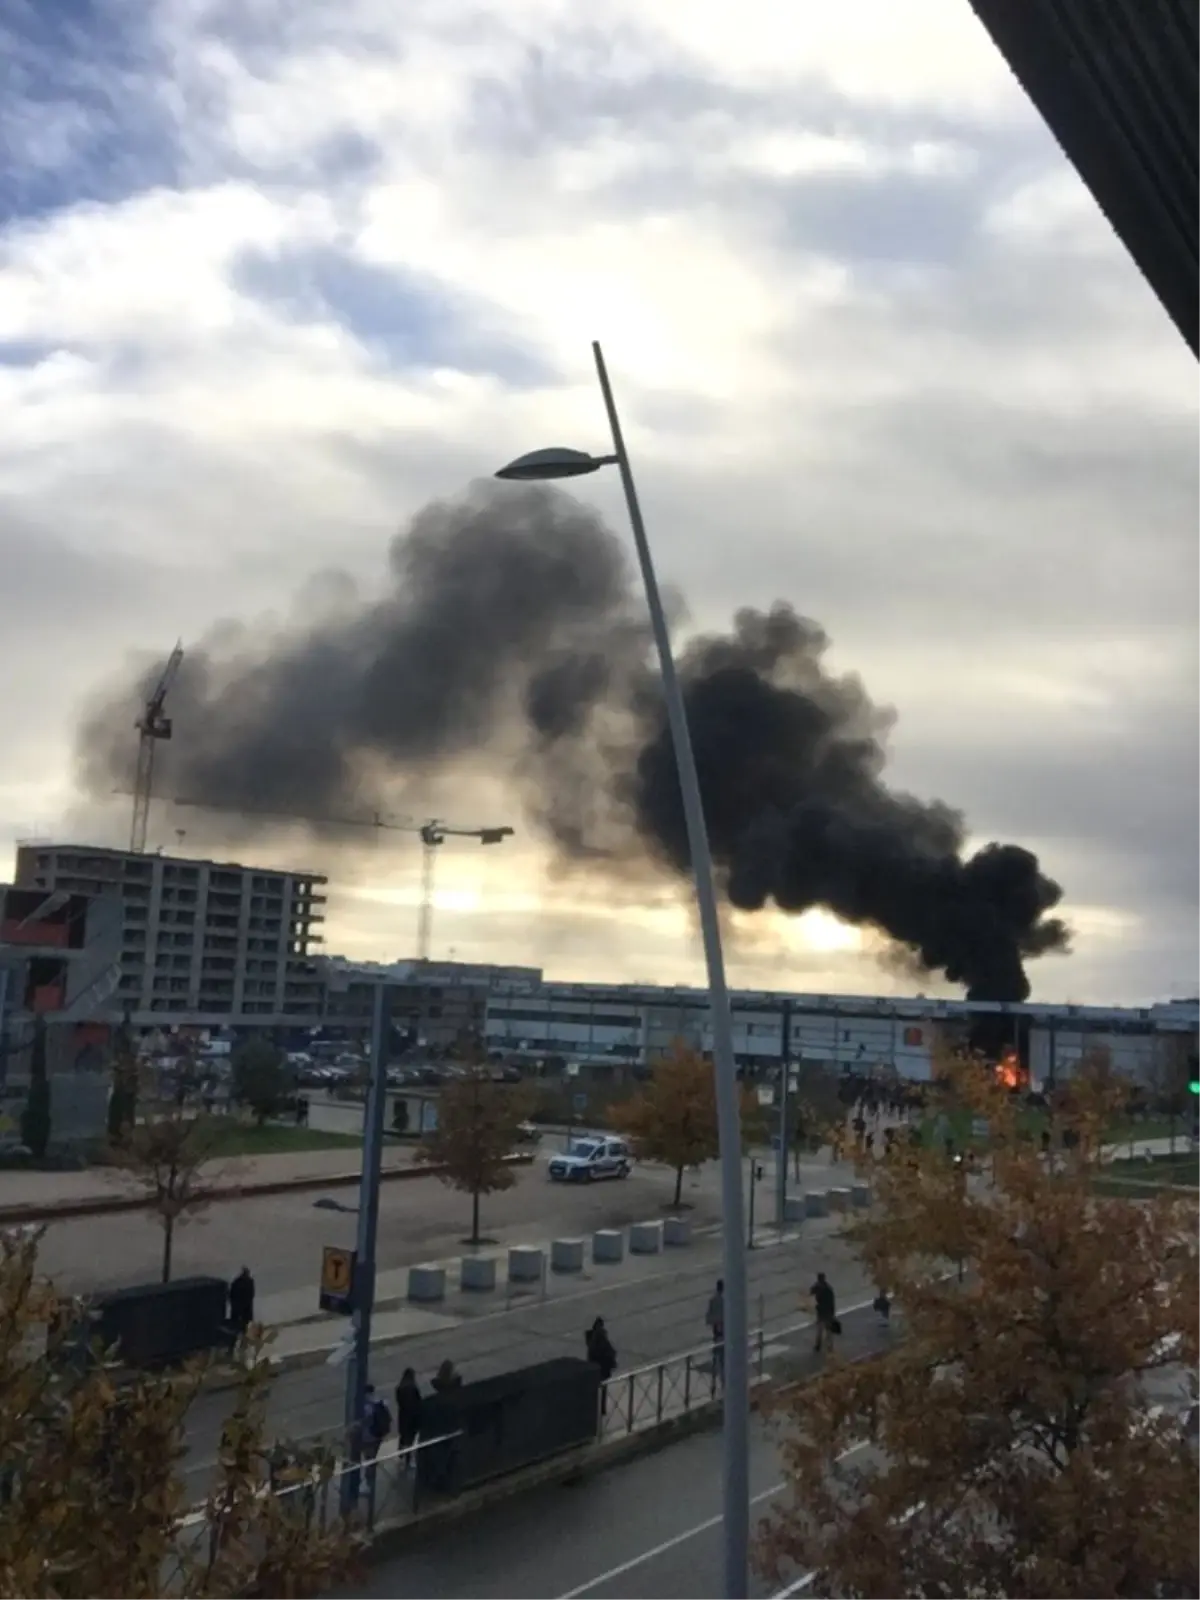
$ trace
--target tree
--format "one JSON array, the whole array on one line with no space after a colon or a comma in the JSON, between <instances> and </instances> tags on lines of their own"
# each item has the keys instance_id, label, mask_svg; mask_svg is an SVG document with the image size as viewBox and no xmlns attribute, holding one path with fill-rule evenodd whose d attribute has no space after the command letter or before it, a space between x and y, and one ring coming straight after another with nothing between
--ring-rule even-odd
<instances>
[{"instance_id":1,"label":"tree","mask_svg":"<svg viewBox=\"0 0 1200 1600\"><path fill-rule=\"evenodd\" d=\"M794 1083L788 1093L786 1127L784 1134L786 1144L793 1151L796 1181L800 1182L800 1155L815 1141L820 1142L832 1127L844 1125L845 1108L840 1097L840 1080L838 1074L823 1063L802 1061L789 1068Z\"/></svg>"},{"instance_id":2,"label":"tree","mask_svg":"<svg viewBox=\"0 0 1200 1600\"><path fill-rule=\"evenodd\" d=\"M512 1188L516 1180L515 1168L508 1159L519 1141L519 1126L525 1114L524 1096L507 1085L493 1082L486 1061L472 1060L466 1066L465 1076L444 1086L438 1099L437 1126L425 1136L417 1152L418 1161L443 1166L442 1180L455 1189L472 1196L471 1246L480 1244L480 1196Z\"/></svg>"},{"instance_id":3,"label":"tree","mask_svg":"<svg viewBox=\"0 0 1200 1600\"><path fill-rule=\"evenodd\" d=\"M38 1161L45 1157L51 1137L51 1098L47 1067L47 1047L45 1018L39 1015L34 1020L31 1047L29 1087L20 1125L22 1141Z\"/></svg>"},{"instance_id":4,"label":"tree","mask_svg":"<svg viewBox=\"0 0 1200 1600\"><path fill-rule=\"evenodd\" d=\"M782 1399L777 1416L789 1492L769 1518L757 1556L763 1572L814 1571L813 1592L861 1596L1174 1596L1200 1593L1195 1534L1196 1467L1176 1416L1148 1411L1150 1391L1195 1370L1197 1358L1197 1242L1195 1205L1167 1192L1147 1203L1097 1197L1093 1189L1105 1129L1124 1089L1102 1070L1075 1076L1064 1115L1075 1138L1048 1158L1020 1126L1019 1109L980 1063L946 1062L957 1097L989 1122L991 1173L972 1181L942 1149L900 1152L877 1168L873 1211L853 1229L863 1261L906 1317L907 1336L874 1361L832 1365L818 1379ZM963 1284L945 1269L958 1258L968 1266Z\"/></svg>"},{"instance_id":5,"label":"tree","mask_svg":"<svg viewBox=\"0 0 1200 1600\"><path fill-rule=\"evenodd\" d=\"M107 1112L107 1130L110 1143L119 1143L136 1123L139 1059L137 1047L132 1028L131 1011L127 1005L121 1023L114 1033L112 1057L112 1081Z\"/></svg>"},{"instance_id":6,"label":"tree","mask_svg":"<svg viewBox=\"0 0 1200 1600\"><path fill-rule=\"evenodd\" d=\"M202 1212L216 1194L218 1174L210 1165L224 1134L219 1120L192 1114L174 1103L157 1115L133 1126L112 1154L115 1166L145 1195L148 1207L157 1217L163 1230L162 1282L171 1280L175 1229Z\"/></svg>"},{"instance_id":7,"label":"tree","mask_svg":"<svg viewBox=\"0 0 1200 1600\"><path fill-rule=\"evenodd\" d=\"M629 1100L611 1107L611 1120L616 1131L628 1139L638 1160L660 1161L675 1171L674 1207L680 1207L684 1172L718 1157L719 1135L713 1064L681 1039L676 1039L667 1054L654 1063L651 1080ZM741 1092L743 1148L762 1139L763 1116L756 1094L745 1088Z\"/></svg>"},{"instance_id":8,"label":"tree","mask_svg":"<svg viewBox=\"0 0 1200 1600\"><path fill-rule=\"evenodd\" d=\"M358 1543L342 1525L326 1532L294 1515L291 1502L266 1494L265 1415L270 1373L261 1342L239 1377L224 1435L229 1446L217 1463L207 1504L209 1519L199 1538L184 1527L189 1494L181 1474L187 1413L203 1382L201 1365L180 1373L140 1375L119 1386L101 1361L63 1362L51 1332L71 1308L37 1272L37 1240L0 1235L0 1599L67 1600L90 1596L154 1597L313 1596L346 1586ZM322 1462L315 1471L328 1474L332 1462Z\"/></svg>"},{"instance_id":9,"label":"tree","mask_svg":"<svg viewBox=\"0 0 1200 1600\"><path fill-rule=\"evenodd\" d=\"M268 1117L278 1110L288 1091L289 1086L284 1053L265 1036L256 1035L235 1051L231 1062L233 1095L234 1099L251 1109L259 1126L263 1125Z\"/></svg>"}]
</instances>

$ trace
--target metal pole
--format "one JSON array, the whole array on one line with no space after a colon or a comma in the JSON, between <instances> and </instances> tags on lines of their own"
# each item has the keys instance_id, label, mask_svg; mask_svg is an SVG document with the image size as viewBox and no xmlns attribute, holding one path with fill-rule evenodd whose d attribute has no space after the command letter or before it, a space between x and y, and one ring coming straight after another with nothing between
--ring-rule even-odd
<instances>
[{"instance_id":1,"label":"metal pole","mask_svg":"<svg viewBox=\"0 0 1200 1600\"><path fill-rule=\"evenodd\" d=\"M752 1150L750 1158L750 1169L747 1229L747 1249L752 1251L755 1247L755 1194L759 1169L757 1160Z\"/></svg>"},{"instance_id":2,"label":"metal pole","mask_svg":"<svg viewBox=\"0 0 1200 1600\"><path fill-rule=\"evenodd\" d=\"M779 1144L777 1158L776 1187L777 1225L781 1231L785 1226L786 1205L788 1178L788 1163L791 1155L790 1106L790 1033L791 1010L790 1003L785 999L782 1003L782 1031L779 1110Z\"/></svg>"},{"instance_id":3,"label":"metal pole","mask_svg":"<svg viewBox=\"0 0 1200 1600\"><path fill-rule=\"evenodd\" d=\"M726 1600L744 1600L748 1592L749 1522L748 1448L749 1370L746 1242L742 1185L742 1142L730 1002L726 980L710 848L684 702L672 654L670 636L613 395L599 342L593 342L593 352L641 571L662 676L664 701L676 759L708 978L720 1151L725 1295L725 1380L723 1394L723 1488L724 1576L722 1592Z\"/></svg>"},{"instance_id":4,"label":"metal pole","mask_svg":"<svg viewBox=\"0 0 1200 1600\"><path fill-rule=\"evenodd\" d=\"M376 1263L375 1259L387 1082L386 1077L390 1031L391 994L387 985L381 982L374 988L370 1078L364 1121L363 1157L359 1191L358 1224L353 1292L354 1347L347 1371L345 1422L354 1462L361 1460L361 1429L369 1371L371 1326L375 1294ZM357 1474L343 1476L343 1512L350 1512L350 1487Z\"/></svg>"}]
</instances>

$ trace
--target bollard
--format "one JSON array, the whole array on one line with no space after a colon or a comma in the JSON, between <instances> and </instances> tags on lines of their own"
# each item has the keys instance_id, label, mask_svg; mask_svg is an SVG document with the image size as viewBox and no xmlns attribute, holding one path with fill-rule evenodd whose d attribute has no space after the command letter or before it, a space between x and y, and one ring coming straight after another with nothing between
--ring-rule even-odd
<instances>
[{"instance_id":1,"label":"bollard","mask_svg":"<svg viewBox=\"0 0 1200 1600\"><path fill-rule=\"evenodd\" d=\"M409 1268L408 1275L408 1297L411 1301L425 1303L441 1301L445 1296L445 1269L435 1265L417 1265Z\"/></svg>"},{"instance_id":2,"label":"bollard","mask_svg":"<svg viewBox=\"0 0 1200 1600\"><path fill-rule=\"evenodd\" d=\"M677 1216L664 1218L663 1227L663 1245L668 1248L680 1248L689 1246L691 1242L691 1222L689 1218Z\"/></svg>"},{"instance_id":3,"label":"bollard","mask_svg":"<svg viewBox=\"0 0 1200 1600\"><path fill-rule=\"evenodd\" d=\"M656 1220L636 1223L631 1226L629 1232L629 1245L631 1254L656 1254L662 1251L664 1230L662 1221Z\"/></svg>"},{"instance_id":4,"label":"bollard","mask_svg":"<svg viewBox=\"0 0 1200 1600\"><path fill-rule=\"evenodd\" d=\"M584 1264L585 1242L582 1238L562 1238L551 1241L550 1266L552 1271L558 1273L572 1273L582 1271Z\"/></svg>"},{"instance_id":5,"label":"bollard","mask_svg":"<svg viewBox=\"0 0 1200 1600\"><path fill-rule=\"evenodd\" d=\"M538 1247L514 1246L508 1250L508 1279L510 1283L535 1283L541 1281L544 1271L544 1251Z\"/></svg>"},{"instance_id":6,"label":"bollard","mask_svg":"<svg viewBox=\"0 0 1200 1600\"><path fill-rule=\"evenodd\" d=\"M871 1193L870 1186L865 1183L855 1183L851 1190L853 1208L858 1209L869 1207L871 1200Z\"/></svg>"},{"instance_id":7,"label":"bollard","mask_svg":"<svg viewBox=\"0 0 1200 1600\"><path fill-rule=\"evenodd\" d=\"M784 1222L800 1222L809 1214L806 1202L806 1195L788 1195L784 1203Z\"/></svg>"},{"instance_id":8,"label":"bollard","mask_svg":"<svg viewBox=\"0 0 1200 1600\"><path fill-rule=\"evenodd\" d=\"M592 1259L594 1264L609 1264L622 1262L624 1258L624 1234L618 1230L599 1230L594 1233L592 1239Z\"/></svg>"},{"instance_id":9,"label":"bollard","mask_svg":"<svg viewBox=\"0 0 1200 1600\"><path fill-rule=\"evenodd\" d=\"M492 1291L496 1288L497 1266L495 1256L464 1256L460 1262L460 1288L466 1292L483 1292Z\"/></svg>"},{"instance_id":10,"label":"bollard","mask_svg":"<svg viewBox=\"0 0 1200 1600\"><path fill-rule=\"evenodd\" d=\"M850 1208L851 1192L848 1188L834 1188L829 1191L828 1199L830 1212L845 1212Z\"/></svg>"},{"instance_id":11,"label":"bollard","mask_svg":"<svg viewBox=\"0 0 1200 1600\"><path fill-rule=\"evenodd\" d=\"M805 1209L805 1215L810 1218L825 1216L829 1210L828 1195L826 1191L809 1191L804 1195Z\"/></svg>"}]
</instances>

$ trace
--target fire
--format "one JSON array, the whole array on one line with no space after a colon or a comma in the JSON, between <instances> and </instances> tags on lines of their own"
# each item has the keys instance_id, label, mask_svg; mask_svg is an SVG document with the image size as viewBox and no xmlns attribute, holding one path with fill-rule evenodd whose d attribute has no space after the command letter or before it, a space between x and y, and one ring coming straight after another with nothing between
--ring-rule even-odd
<instances>
[{"instance_id":1,"label":"fire","mask_svg":"<svg viewBox=\"0 0 1200 1600\"><path fill-rule=\"evenodd\" d=\"M1006 1089L1013 1090L1022 1088L1027 1080L1017 1052L1011 1045L1005 1051L996 1065L995 1072L998 1082Z\"/></svg>"}]
</instances>

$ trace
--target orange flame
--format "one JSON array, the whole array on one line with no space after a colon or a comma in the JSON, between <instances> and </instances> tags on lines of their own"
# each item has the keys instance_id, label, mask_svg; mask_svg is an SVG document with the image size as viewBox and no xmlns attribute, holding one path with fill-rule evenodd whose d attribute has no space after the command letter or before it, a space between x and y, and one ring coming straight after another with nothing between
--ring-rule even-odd
<instances>
[{"instance_id":1,"label":"orange flame","mask_svg":"<svg viewBox=\"0 0 1200 1600\"><path fill-rule=\"evenodd\" d=\"M1022 1088L1027 1078L1017 1052L1011 1045L1005 1051L995 1068L995 1072L998 1082L1005 1088L1010 1090Z\"/></svg>"}]
</instances>

